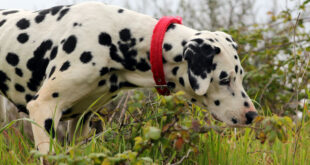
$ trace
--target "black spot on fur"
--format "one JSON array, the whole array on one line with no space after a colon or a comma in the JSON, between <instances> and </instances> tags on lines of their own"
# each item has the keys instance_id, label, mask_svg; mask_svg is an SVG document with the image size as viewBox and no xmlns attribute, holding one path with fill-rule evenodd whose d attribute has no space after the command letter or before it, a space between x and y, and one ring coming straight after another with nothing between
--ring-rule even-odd
<instances>
[{"instance_id":1,"label":"black spot on fur","mask_svg":"<svg viewBox=\"0 0 310 165\"><path fill-rule=\"evenodd\" d=\"M111 93L117 91L118 90L118 86L114 85L111 85L110 90L109 90Z\"/></svg>"},{"instance_id":2,"label":"black spot on fur","mask_svg":"<svg viewBox=\"0 0 310 165\"><path fill-rule=\"evenodd\" d=\"M108 91L113 92L114 92L118 90L119 88L117 84L117 80L118 80L117 76L115 74L111 75L111 76L109 80L110 82L111 87L110 85L110 90Z\"/></svg>"},{"instance_id":3,"label":"black spot on fur","mask_svg":"<svg viewBox=\"0 0 310 165\"><path fill-rule=\"evenodd\" d=\"M164 43L163 48L166 50L164 51L168 51L172 49L172 45L167 43Z\"/></svg>"},{"instance_id":4,"label":"black spot on fur","mask_svg":"<svg viewBox=\"0 0 310 165\"><path fill-rule=\"evenodd\" d=\"M167 33L170 29L171 30L175 29L176 25L174 24L170 24L167 29L166 31Z\"/></svg>"},{"instance_id":5,"label":"black spot on fur","mask_svg":"<svg viewBox=\"0 0 310 165\"><path fill-rule=\"evenodd\" d=\"M237 54L236 56L235 54L234 57L237 61L238 57Z\"/></svg>"},{"instance_id":6,"label":"black spot on fur","mask_svg":"<svg viewBox=\"0 0 310 165\"><path fill-rule=\"evenodd\" d=\"M234 44L232 44L232 46L237 52L238 50L238 46Z\"/></svg>"},{"instance_id":7,"label":"black spot on fur","mask_svg":"<svg viewBox=\"0 0 310 165\"><path fill-rule=\"evenodd\" d=\"M105 74L109 72L109 69L106 67L102 67L102 69L100 71L100 76L104 76Z\"/></svg>"},{"instance_id":8,"label":"black spot on fur","mask_svg":"<svg viewBox=\"0 0 310 165\"><path fill-rule=\"evenodd\" d=\"M7 20L2 20L1 22L0 20L0 28L6 21Z\"/></svg>"},{"instance_id":9,"label":"black spot on fur","mask_svg":"<svg viewBox=\"0 0 310 165\"><path fill-rule=\"evenodd\" d=\"M121 40L117 41L117 46L111 42L111 45L109 45L110 49L110 58L114 61L121 64L124 68L131 71L136 71L134 70L139 69L141 71L145 71L149 70L150 67L148 63L144 60L140 59L140 62L136 57L138 52L137 51L134 47L136 44L136 38L131 38L131 35L130 30L125 28L119 32L119 36Z\"/></svg>"},{"instance_id":10,"label":"black spot on fur","mask_svg":"<svg viewBox=\"0 0 310 165\"><path fill-rule=\"evenodd\" d=\"M67 53L69 54L73 52L75 48L77 43L77 39L76 36L72 35L70 36L69 36L67 40L64 42L63 46L63 50Z\"/></svg>"},{"instance_id":11,"label":"black spot on fur","mask_svg":"<svg viewBox=\"0 0 310 165\"><path fill-rule=\"evenodd\" d=\"M220 105L220 101L219 100L215 100L214 103L217 107L218 106Z\"/></svg>"},{"instance_id":12,"label":"black spot on fur","mask_svg":"<svg viewBox=\"0 0 310 165\"><path fill-rule=\"evenodd\" d=\"M53 120L50 118L49 118L45 120L44 126L46 130L52 137L53 139L55 136L55 129L53 127Z\"/></svg>"},{"instance_id":13,"label":"black spot on fur","mask_svg":"<svg viewBox=\"0 0 310 165\"><path fill-rule=\"evenodd\" d=\"M178 72L179 67L174 67L172 71L173 75L177 75L177 70Z\"/></svg>"},{"instance_id":14,"label":"black spot on fur","mask_svg":"<svg viewBox=\"0 0 310 165\"><path fill-rule=\"evenodd\" d=\"M215 54L219 54L221 51L221 49L220 48L215 46L214 48Z\"/></svg>"},{"instance_id":15,"label":"black spot on fur","mask_svg":"<svg viewBox=\"0 0 310 165\"><path fill-rule=\"evenodd\" d=\"M249 104L246 100L244 103L244 106L248 108L249 106Z\"/></svg>"},{"instance_id":16,"label":"black spot on fur","mask_svg":"<svg viewBox=\"0 0 310 165\"><path fill-rule=\"evenodd\" d=\"M28 115L29 115L29 112L25 106L20 104L17 104L16 106L18 110L18 112L22 112Z\"/></svg>"},{"instance_id":17,"label":"black spot on fur","mask_svg":"<svg viewBox=\"0 0 310 165\"><path fill-rule=\"evenodd\" d=\"M242 97L245 98L246 98L246 94L243 92L241 92Z\"/></svg>"},{"instance_id":18,"label":"black spot on fur","mask_svg":"<svg viewBox=\"0 0 310 165\"><path fill-rule=\"evenodd\" d=\"M197 36L202 34L199 32L194 34Z\"/></svg>"},{"instance_id":19,"label":"black spot on fur","mask_svg":"<svg viewBox=\"0 0 310 165\"><path fill-rule=\"evenodd\" d=\"M2 93L6 96L6 93L8 89L8 86L4 83L8 80L11 80L7 77L6 73L0 70L0 89Z\"/></svg>"},{"instance_id":20,"label":"black spot on fur","mask_svg":"<svg viewBox=\"0 0 310 165\"><path fill-rule=\"evenodd\" d=\"M195 42L200 45L201 43L202 45L203 41L201 38L197 38L195 39L190 40L194 42Z\"/></svg>"},{"instance_id":21,"label":"black spot on fur","mask_svg":"<svg viewBox=\"0 0 310 165\"><path fill-rule=\"evenodd\" d=\"M176 85L174 82L167 82L167 84L168 88L173 89L177 86Z\"/></svg>"},{"instance_id":22,"label":"black spot on fur","mask_svg":"<svg viewBox=\"0 0 310 165\"><path fill-rule=\"evenodd\" d=\"M53 99L54 98L55 98L59 97L59 93L55 92L52 94Z\"/></svg>"},{"instance_id":23,"label":"black spot on fur","mask_svg":"<svg viewBox=\"0 0 310 165\"><path fill-rule=\"evenodd\" d=\"M151 69L150 65L147 63L145 59L141 59L139 63L138 62L136 68L141 71L143 72L147 71Z\"/></svg>"},{"instance_id":24,"label":"black spot on fur","mask_svg":"<svg viewBox=\"0 0 310 165\"><path fill-rule=\"evenodd\" d=\"M232 117L232 121L235 125L237 123L237 119L233 118Z\"/></svg>"},{"instance_id":25,"label":"black spot on fur","mask_svg":"<svg viewBox=\"0 0 310 165\"><path fill-rule=\"evenodd\" d=\"M20 76L18 77L23 77L23 73L21 69L19 68L15 68L15 71L16 75Z\"/></svg>"},{"instance_id":26,"label":"black spot on fur","mask_svg":"<svg viewBox=\"0 0 310 165\"><path fill-rule=\"evenodd\" d=\"M232 92L232 96L235 96L235 94L236 93Z\"/></svg>"},{"instance_id":27,"label":"black spot on fur","mask_svg":"<svg viewBox=\"0 0 310 165\"><path fill-rule=\"evenodd\" d=\"M210 38L208 39L210 42L214 42L214 40Z\"/></svg>"},{"instance_id":28,"label":"black spot on fur","mask_svg":"<svg viewBox=\"0 0 310 165\"><path fill-rule=\"evenodd\" d=\"M115 45L112 45L110 48L110 56L116 61L120 63L124 66L124 68L128 70L133 71L136 69L138 62L136 58L137 54L137 50L133 48L136 44L136 40L135 38L131 38L126 42L119 41L118 43L118 47L121 53L122 53L122 57L117 53L117 49ZM125 34L124 36L126 36Z\"/></svg>"},{"instance_id":29,"label":"black spot on fur","mask_svg":"<svg viewBox=\"0 0 310 165\"><path fill-rule=\"evenodd\" d=\"M174 57L174 61L177 62L181 62L183 58L182 59L182 55L178 55Z\"/></svg>"},{"instance_id":30,"label":"black spot on fur","mask_svg":"<svg viewBox=\"0 0 310 165\"><path fill-rule=\"evenodd\" d=\"M122 41L126 41L130 40L131 36L130 30L126 28L122 30L119 32L120 37Z\"/></svg>"},{"instance_id":31,"label":"black spot on fur","mask_svg":"<svg viewBox=\"0 0 310 165\"><path fill-rule=\"evenodd\" d=\"M45 55L47 51L51 49L52 45L53 44L51 40L45 40L47 41L43 41L40 45L34 52L34 56L28 60L27 64L27 68L32 72L32 75L28 83L27 84L28 88L33 91L37 91L37 89L43 79L45 75L46 68L49 62L49 60L44 58Z\"/></svg>"},{"instance_id":32,"label":"black spot on fur","mask_svg":"<svg viewBox=\"0 0 310 165\"><path fill-rule=\"evenodd\" d=\"M200 77L203 79L207 78L207 74L205 72L201 74Z\"/></svg>"},{"instance_id":33,"label":"black spot on fur","mask_svg":"<svg viewBox=\"0 0 310 165\"><path fill-rule=\"evenodd\" d=\"M60 10L63 6L54 6L56 7L52 7L50 10L52 15L56 15Z\"/></svg>"},{"instance_id":34,"label":"black spot on fur","mask_svg":"<svg viewBox=\"0 0 310 165\"><path fill-rule=\"evenodd\" d=\"M30 25L30 21L24 18L23 18L17 22L16 25L19 29L23 30L28 28Z\"/></svg>"},{"instance_id":35,"label":"black spot on fur","mask_svg":"<svg viewBox=\"0 0 310 165\"><path fill-rule=\"evenodd\" d=\"M50 11L50 9L44 9L37 12L40 14L41 14L45 15L49 13Z\"/></svg>"},{"instance_id":36,"label":"black spot on fur","mask_svg":"<svg viewBox=\"0 0 310 165\"><path fill-rule=\"evenodd\" d=\"M22 44L27 42L29 38L28 34L26 33L22 33L18 35L17 39L21 44L22 42Z\"/></svg>"},{"instance_id":37,"label":"black spot on fur","mask_svg":"<svg viewBox=\"0 0 310 165\"><path fill-rule=\"evenodd\" d=\"M124 11L124 9L120 9L119 8L118 13L123 13Z\"/></svg>"},{"instance_id":38,"label":"black spot on fur","mask_svg":"<svg viewBox=\"0 0 310 165\"><path fill-rule=\"evenodd\" d=\"M105 85L106 81L107 80L101 80L100 82L99 80L98 86L102 86Z\"/></svg>"},{"instance_id":39,"label":"black spot on fur","mask_svg":"<svg viewBox=\"0 0 310 165\"><path fill-rule=\"evenodd\" d=\"M58 47L56 46L54 47L53 48L50 55L50 60L56 59L55 58L56 56L58 51Z\"/></svg>"},{"instance_id":40,"label":"black spot on fur","mask_svg":"<svg viewBox=\"0 0 310 165\"><path fill-rule=\"evenodd\" d=\"M91 53L92 52L83 52L80 57L81 62L85 64L91 61L93 57Z\"/></svg>"},{"instance_id":41,"label":"black spot on fur","mask_svg":"<svg viewBox=\"0 0 310 165\"><path fill-rule=\"evenodd\" d=\"M210 45L208 44L203 43L203 40L199 38L190 41L187 45L184 51L184 59L187 60L188 64L188 70L192 72L193 75L199 76L203 79L206 78L207 74L211 72L214 66L213 63L213 59L218 50L217 50ZM190 83L194 82L194 81L190 79ZM198 83L197 85L192 85L197 87Z\"/></svg>"},{"instance_id":42,"label":"black spot on fur","mask_svg":"<svg viewBox=\"0 0 310 165\"><path fill-rule=\"evenodd\" d=\"M18 55L17 55L14 53L9 52L6 57L6 60L10 65L15 66L19 63L19 59Z\"/></svg>"},{"instance_id":43,"label":"black spot on fur","mask_svg":"<svg viewBox=\"0 0 310 165\"><path fill-rule=\"evenodd\" d=\"M235 72L238 73L238 65L236 65L235 68Z\"/></svg>"},{"instance_id":44,"label":"black spot on fur","mask_svg":"<svg viewBox=\"0 0 310 165\"><path fill-rule=\"evenodd\" d=\"M183 87L184 85L184 79L181 77L179 77L179 82Z\"/></svg>"},{"instance_id":45,"label":"black spot on fur","mask_svg":"<svg viewBox=\"0 0 310 165\"><path fill-rule=\"evenodd\" d=\"M185 46L187 42L188 41L183 40L181 44L183 46Z\"/></svg>"},{"instance_id":46,"label":"black spot on fur","mask_svg":"<svg viewBox=\"0 0 310 165\"><path fill-rule=\"evenodd\" d=\"M232 42L232 40L226 37L225 39L229 42Z\"/></svg>"},{"instance_id":47,"label":"black spot on fur","mask_svg":"<svg viewBox=\"0 0 310 165\"><path fill-rule=\"evenodd\" d=\"M145 39L142 37L138 40L141 42Z\"/></svg>"},{"instance_id":48,"label":"black spot on fur","mask_svg":"<svg viewBox=\"0 0 310 165\"><path fill-rule=\"evenodd\" d=\"M40 23L43 21L46 15L44 14L38 14L35 18L35 22L39 24Z\"/></svg>"},{"instance_id":49,"label":"black spot on fur","mask_svg":"<svg viewBox=\"0 0 310 165\"><path fill-rule=\"evenodd\" d=\"M227 72L223 71L220 73L219 80L220 78L220 80L227 77L228 76Z\"/></svg>"},{"instance_id":50,"label":"black spot on fur","mask_svg":"<svg viewBox=\"0 0 310 165\"><path fill-rule=\"evenodd\" d=\"M27 103L31 101L33 97L32 95L28 94L26 94L25 97L25 99Z\"/></svg>"},{"instance_id":51,"label":"black spot on fur","mask_svg":"<svg viewBox=\"0 0 310 165\"><path fill-rule=\"evenodd\" d=\"M66 9L61 10L58 18L57 17L57 21L59 21L68 13L69 9L70 8L66 8Z\"/></svg>"},{"instance_id":52,"label":"black spot on fur","mask_svg":"<svg viewBox=\"0 0 310 165\"><path fill-rule=\"evenodd\" d=\"M114 73L112 76L111 74L110 81L112 83L117 83L118 78L117 77Z\"/></svg>"},{"instance_id":53,"label":"black spot on fur","mask_svg":"<svg viewBox=\"0 0 310 165\"><path fill-rule=\"evenodd\" d=\"M11 11L6 11L2 13L2 15L6 15L13 14L19 12L18 10L9 10Z\"/></svg>"},{"instance_id":54,"label":"black spot on fur","mask_svg":"<svg viewBox=\"0 0 310 165\"><path fill-rule=\"evenodd\" d=\"M70 63L71 62L68 61L64 62L60 69L61 72L62 70L62 72L66 70L70 67Z\"/></svg>"},{"instance_id":55,"label":"black spot on fur","mask_svg":"<svg viewBox=\"0 0 310 165\"><path fill-rule=\"evenodd\" d=\"M199 87L199 85L196 78L192 76L189 70L188 69L189 80L190 84L192 88L192 89L197 90Z\"/></svg>"},{"instance_id":56,"label":"black spot on fur","mask_svg":"<svg viewBox=\"0 0 310 165\"><path fill-rule=\"evenodd\" d=\"M215 63L213 63L212 66L212 70L216 70L216 68L217 64ZM209 72L208 71L208 73L209 73Z\"/></svg>"},{"instance_id":57,"label":"black spot on fur","mask_svg":"<svg viewBox=\"0 0 310 165\"><path fill-rule=\"evenodd\" d=\"M99 36L99 42L101 45L110 46L112 42L111 37L110 35L104 32L102 32Z\"/></svg>"},{"instance_id":58,"label":"black spot on fur","mask_svg":"<svg viewBox=\"0 0 310 165\"><path fill-rule=\"evenodd\" d=\"M240 70L240 74L242 75L243 74L243 70L241 68Z\"/></svg>"},{"instance_id":59,"label":"black spot on fur","mask_svg":"<svg viewBox=\"0 0 310 165\"><path fill-rule=\"evenodd\" d=\"M56 67L57 66L53 66L51 69L50 74L49 72L49 77L51 77L55 71Z\"/></svg>"},{"instance_id":60,"label":"black spot on fur","mask_svg":"<svg viewBox=\"0 0 310 165\"><path fill-rule=\"evenodd\" d=\"M21 85L17 83L16 82L15 87L16 91L21 92L21 93L25 92L25 88Z\"/></svg>"}]
</instances>

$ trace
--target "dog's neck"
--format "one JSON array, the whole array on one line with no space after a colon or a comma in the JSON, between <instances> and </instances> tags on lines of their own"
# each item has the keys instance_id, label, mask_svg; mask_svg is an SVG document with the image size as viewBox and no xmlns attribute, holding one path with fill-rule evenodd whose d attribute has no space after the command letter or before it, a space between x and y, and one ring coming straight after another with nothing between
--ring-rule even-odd
<instances>
[{"instance_id":1,"label":"dog's neck","mask_svg":"<svg viewBox=\"0 0 310 165\"><path fill-rule=\"evenodd\" d=\"M192 94L192 91L190 86L187 71L187 63L183 57L183 53L184 47L189 38L197 33L197 31L182 25L174 24L166 33L164 38L163 45L163 64L166 81L169 87L171 87L172 91L175 92L182 90ZM151 70L145 72L131 72L124 74L126 80L140 87L145 87L149 88L155 86L155 82ZM140 45L142 47L138 51L138 58L145 57L145 51L149 55L150 46L152 35L152 31L148 30L146 35L145 42ZM149 65L150 63L149 58L147 58ZM184 82L184 85L181 83Z\"/></svg>"}]
</instances>

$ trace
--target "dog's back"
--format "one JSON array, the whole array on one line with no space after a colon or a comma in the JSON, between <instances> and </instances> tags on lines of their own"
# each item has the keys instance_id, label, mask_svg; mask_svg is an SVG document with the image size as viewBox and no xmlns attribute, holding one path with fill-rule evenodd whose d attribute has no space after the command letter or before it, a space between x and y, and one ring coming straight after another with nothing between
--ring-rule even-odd
<instances>
[{"instance_id":1,"label":"dog's back","mask_svg":"<svg viewBox=\"0 0 310 165\"><path fill-rule=\"evenodd\" d=\"M120 30L132 26L137 26L133 23L141 22L142 17L151 18L151 17L140 14L113 6L95 2L88 2L70 6L59 6L48 9L35 12L19 10L3 10L0 16L0 91L18 106L20 110L26 112L26 104L33 98L40 88L43 81L51 76L51 73L61 68L52 68L56 65L60 67L67 60L73 61L80 60L71 54L81 53L88 50L91 47L97 56L96 61L106 61L109 56L109 48L98 45L98 33L103 31L110 34L112 39L117 37L112 34L118 34ZM95 68L98 73L100 69L98 64Z\"/></svg>"}]
</instances>

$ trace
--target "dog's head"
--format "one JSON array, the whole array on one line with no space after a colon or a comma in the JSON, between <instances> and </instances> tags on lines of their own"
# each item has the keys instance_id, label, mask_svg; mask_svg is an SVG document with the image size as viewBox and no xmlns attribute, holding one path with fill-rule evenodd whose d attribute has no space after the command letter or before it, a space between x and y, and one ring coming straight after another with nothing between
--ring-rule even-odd
<instances>
[{"instance_id":1,"label":"dog's head","mask_svg":"<svg viewBox=\"0 0 310 165\"><path fill-rule=\"evenodd\" d=\"M233 40L231 36L223 32L210 32L204 31L193 36L185 46L183 55L188 65L188 76L190 85L195 94L194 98L197 100L197 104L211 111L211 114L217 119L230 125L243 124L249 124L257 115L256 110L251 100L247 95L242 85L242 81L244 76L244 72L237 54L237 45Z\"/></svg>"}]
</instances>

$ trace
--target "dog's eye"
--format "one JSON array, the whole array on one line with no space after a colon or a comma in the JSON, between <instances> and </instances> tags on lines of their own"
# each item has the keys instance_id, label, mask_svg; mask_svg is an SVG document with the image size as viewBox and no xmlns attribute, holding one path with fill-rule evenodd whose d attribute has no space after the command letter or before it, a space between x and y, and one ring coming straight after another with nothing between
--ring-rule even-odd
<instances>
[{"instance_id":1,"label":"dog's eye","mask_svg":"<svg viewBox=\"0 0 310 165\"><path fill-rule=\"evenodd\" d=\"M227 78L220 80L220 85L229 85L230 83L230 78Z\"/></svg>"}]
</instances>

